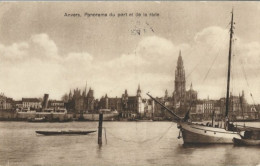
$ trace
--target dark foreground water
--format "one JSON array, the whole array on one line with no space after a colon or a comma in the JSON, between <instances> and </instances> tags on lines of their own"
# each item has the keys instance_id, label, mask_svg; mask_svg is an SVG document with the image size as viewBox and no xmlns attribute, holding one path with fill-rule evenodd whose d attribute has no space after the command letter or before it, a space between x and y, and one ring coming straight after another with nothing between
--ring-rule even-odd
<instances>
[{"instance_id":1,"label":"dark foreground water","mask_svg":"<svg viewBox=\"0 0 260 166\"><path fill-rule=\"evenodd\" d=\"M14 165L25 166L32 165L36 166L45 165L54 165L75 166L82 165L97 166L132 165L139 165L143 166L150 165L210 165L260 165L260 147L236 147L232 145L189 146L184 146L182 140L177 138L179 132L175 123L167 122L104 122L103 125L106 129L107 144L104 133L102 148L97 145L97 132L93 134L82 136L78 135L70 136L41 136L35 134L35 130L66 130L73 129L80 130L97 129L97 122L80 122L58 123L38 123L16 122L0 122L0 165ZM250 125L259 127L260 123L251 123Z\"/></svg>"}]
</instances>

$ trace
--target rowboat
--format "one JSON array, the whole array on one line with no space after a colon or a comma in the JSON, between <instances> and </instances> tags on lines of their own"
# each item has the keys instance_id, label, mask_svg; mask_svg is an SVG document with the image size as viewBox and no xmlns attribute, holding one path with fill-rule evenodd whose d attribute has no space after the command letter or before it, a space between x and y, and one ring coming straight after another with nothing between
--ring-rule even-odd
<instances>
[{"instance_id":1,"label":"rowboat","mask_svg":"<svg viewBox=\"0 0 260 166\"><path fill-rule=\"evenodd\" d=\"M91 133L96 132L96 130L90 131L81 131L73 130L69 130L67 131L34 131L38 134L47 135L47 136L52 135L86 135Z\"/></svg>"},{"instance_id":2,"label":"rowboat","mask_svg":"<svg viewBox=\"0 0 260 166\"><path fill-rule=\"evenodd\" d=\"M240 145L253 146L260 145L260 130L246 130L243 137L240 139L235 138L233 139L233 143L236 145Z\"/></svg>"},{"instance_id":3,"label":"rowboat","mask_svg":"<svg viewBox=\"0 0 260 166\"><path fill-rule=\"evenodd\" d=\"M240 145L243 146L241 145L248 146L260 146L260 140L248 139L241 139L233 138L233 143L236 145Z\"/></svg>"}]
</instances>

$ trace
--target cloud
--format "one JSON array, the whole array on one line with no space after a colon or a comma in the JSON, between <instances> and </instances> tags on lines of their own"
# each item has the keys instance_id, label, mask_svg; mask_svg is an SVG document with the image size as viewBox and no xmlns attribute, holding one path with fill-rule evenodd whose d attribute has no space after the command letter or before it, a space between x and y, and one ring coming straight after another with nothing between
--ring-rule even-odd
<instances>
[{"instance_id":1,"label":"cloud","mask_svg":"<svg viewBox=\"0 0 260 166\"><path fill-rule=\"evenodd\" d=\"M193 88L199 91L199 97L205 98L209 95L213 98L218 98L225 95L226 85L226 77L228 46L228 31L214 26L205 28L196 34L190 44L185 43L177 44L167 39L157 36L148 36L141 39L134 50L128 54L123 54L115 58L108 61L97 61L94 56L87 52L71 52L65 55L60 55L58 47L53 39L46 34L36 34L26 41L8 46L0 44L1 61L0 72L1 81L0 82L1 91L3 91L11 97L18 99L22 97L41 97L45 93L49 93L51 97L59 99L63 94L71 89L78 87L83 89L86 81L95 91L95 96L98 98L107 93L110 96L120 96L126 88L131 95L135 95L138 84L140 83L143 93L150 92L156 96L162 96L166 88L170 94L174 89L174 79L176 64L181 49L186 73L186 86L193 82ZM233 65L233 76L238 76L236 88L241 90L248 86L245 83L241 63L245 64L244 70L248 74L248 81L253 81L252 87L254 91L260 91L257 85L257 79L259 68L260 56L260 44L256 42L246 43L237 36L236 47L234 47L235 56L232 58L237 65ZM260 94L256 95L260 98Z\"/></svg>"},{"instance_id":2,"label":"cloud","mask_svg":"<svg viewBox=\"0 0 260 166\"><path fill-rule=\"evenodd\" d=\"M208 27L197 33L194 38L195 42L200 43L206 46L213 46L217 44L222 44L221 41L222 40L228 41L228 38L226 38L226 35L228 35L228 30L224 29L220 27L214 26L210 26L212 27Z\"/></svg>"},{"instance_id":3,"label":"cloud","mask_svg":"<svg viewBox=\"0 0 260 166\"><path fill-rule=\"evenodd\" d=\"M174 65L178 57L179 47L175 45L170 41L161 37L155 36L150 36L142 39L138 44L137 48L133 50L133 52L129 54L124 54L119 57L112 60L108 62L103 62L99 63L99 64L104 72L109 71L106 75L108 76L106 81L112 86L108 86L107 91L114 95L119 94L124 92L124 89L128 89L128 92L133 95L136 95L137 85L140 83L143 91L146 92L151 91L151 87L162 86L156 92L162 95L165 89L173 90L173 81Z\"/></svg>"},{"instance_id":4,"label":"cloud","mask_svg":"<svg viewBox=\"0 0 260 166\"><path fill-rule=\"evenodd\" d=\"M11 96L15 98L28 97L41 97L45 93L50 93L51 96L55 98L60 98L60 96L68 90L73 83L75 83L76 76L80 76L84 74L86 66L92 66L91 61L92 63L93 58L91 55L85 52L79 53L71 53L67 55L63 56L58 54L58 49L54 41L46 34L38 34L31 36L31 38L21 43L15 43L9 46L5 46L0 43L1 56L0 77L2 78L0 83L0 87L3 87L1 91L4 91ZM80 73L79 75L76 73Z\"/></svg>"},{"instance_id":5,"label":"cloud","mask_svg":"<svg viewBox=\"0 0 260 166\"><path fill-rule=\"evenodd\" d=\"M28 49L29 45L27 43L23 42L21 43L15 43L11 45L6 47L6 46L0 44L0 51L1 59L4 61L14 61L18 60L18 61L23 59L26 55L26 49Z\"/></svg>"},{"instance_id":6,"label":"cloud","mask_svg":"<svg viewBox=\"0 0 260 166\"><path fill-rule=\"evenodd\" d=\"M227 68L228 58L229 40L228 31L223 29L219 27L209 27L196 34L195 38L194 38L196 49L194 53L200 60L194 64L199 64L193 73L191 77L195 80L195 87L197 87L199 91L199 96L204 98L208 95L214 98L218 98L225 95L226 88ZM246 90L247 98L251 104L253 100L249 96L250 92L254 94L259 101L260 95L259 93L260 89L257 85L259 74L256 72L260 70L259 64L260 60L260 43L256 42L252 42L248 43L239 38L239 36L234 36L233 44L232 49L231 78L231 91L233 91L233 94L237 95L241 94L241 90ZM189 68L194 65L188 65L188 70L191 69Z\"/></svg>"},{"instance_id":7,"label":"cloud","mask_svg":"<svg viewBox=\"0 0 260 166\"><path fill-rule=\"evenodd\" d=\"M46 55L49 56L53 55L57 55L58 51L58 49L54 41L51 40L48 35L43 33L44 34L38 34L34 35L31 37L31 41L44 49L45 52L46 50Z\"/></svg>"}]
</instances>

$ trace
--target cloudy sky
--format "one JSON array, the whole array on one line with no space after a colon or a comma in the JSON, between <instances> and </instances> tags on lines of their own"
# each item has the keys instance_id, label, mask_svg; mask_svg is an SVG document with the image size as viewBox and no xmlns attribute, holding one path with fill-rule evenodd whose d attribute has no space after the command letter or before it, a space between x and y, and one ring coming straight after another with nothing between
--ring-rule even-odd
<instances>
[{"instance_id":1,"label":"cloudy sky","mask_svg":"<svg viewBox=\"0 0 260 166\"><path fill-rule=\"evenodd\" d=\"M23 97L42 97L44 93L49 93L51 98L59 99L63 94L76 87L83 88L87 82L88 86L95 90L95 97L98 98L107 93L109 97L116 96L121 96L126 88L130 95L135 95L138 83L140 83L143 95L148 91L155 96L162 96L167 88L170 94L174 91L174 76L179 49L182 53L186 75L186 84L187 90L193 82L193 88L198 91L199 98L209 97L215 99L225 96L226 86L227 65L230 12L234 8L235 31L234 52L232 64L232 74L231 89L237 96L243 89L248 97L248 101L252 103L249 93L253 94L255 102L260 103L260 23L259 19L260 13L260 2L117 2L0 2L0 92L4 92L6 96L16 99ZM114 13L115 17L85 17L84 13ZM117 13L133 13L135 16L117 17ZM64 13L70 14L77 13L82 17L66 17ZM160 16L149 16L150 13L158 13ZM136 17L136 13L142 13L140 17ZM148 16L142 16L146 12ZM136 31L140 29L140 35Z\"/></svg>"}]
</instances>

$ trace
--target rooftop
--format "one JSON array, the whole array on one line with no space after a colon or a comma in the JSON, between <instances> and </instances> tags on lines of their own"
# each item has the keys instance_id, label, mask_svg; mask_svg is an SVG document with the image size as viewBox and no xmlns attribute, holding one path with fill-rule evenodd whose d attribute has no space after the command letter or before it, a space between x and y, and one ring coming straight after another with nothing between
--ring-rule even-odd
<instances>
[{"instance_id":1,"label":"rooftop","mask_svg":"<svg viewBox=\"0 0 260 166\"><path fill-rule=\"evenodd\" d=\"M22 102L40 102L40 100L36 98L22 98Z\"/></svg>"}]
</instances>

